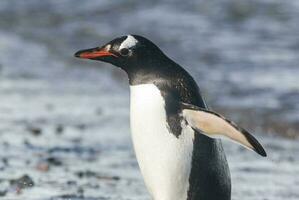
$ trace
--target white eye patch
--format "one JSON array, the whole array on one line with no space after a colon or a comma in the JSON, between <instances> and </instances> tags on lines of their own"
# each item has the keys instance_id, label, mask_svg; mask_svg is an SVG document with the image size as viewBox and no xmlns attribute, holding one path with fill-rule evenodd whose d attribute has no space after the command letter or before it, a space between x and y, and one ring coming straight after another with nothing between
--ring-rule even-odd
<instances>
[{"instance_id":1,"label":"white eye patch","mask_svg":"<svg viewBox=\"0 0 299 200\"><path fill-rule=\"evenodd\" d=\"M109 44L105 46L105 50L108 51L111 49L111 45Z\"/></svg>"},{"instance_id":2,"label":"white eye patch","mask_svg":"<svg viewBox=\"0 0 299 200\"><path fill-rule=\"evenodd\" d=\"M120 50L124 48L127 48L128 49L136 45L138 42L133 36L129 35L128 35L126 39L122 42L119 48Z\"/></svg>"}]
</instances>

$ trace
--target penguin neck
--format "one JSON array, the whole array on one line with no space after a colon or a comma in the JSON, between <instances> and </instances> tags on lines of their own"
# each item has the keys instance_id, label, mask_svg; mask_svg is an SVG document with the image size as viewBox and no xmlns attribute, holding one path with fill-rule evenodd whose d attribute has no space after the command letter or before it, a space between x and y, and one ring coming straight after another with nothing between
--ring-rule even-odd
<instances>
[{"instance_id":1,"label":"penguin neck","mask_svg":"<svg viewBox=\"0 0 299 200\"><path fill-rule=\"evenodd\" d=\"M156 58L149 61L151 62L142 62L129 66L124 69L126 72L128 76L130 85L146 84L153 83L153 84L158 83L170 81L173 81L174 79L184 75L185 70L173 61L167 57L163 57L158 59Z\"/></svg>"}]
</instances>

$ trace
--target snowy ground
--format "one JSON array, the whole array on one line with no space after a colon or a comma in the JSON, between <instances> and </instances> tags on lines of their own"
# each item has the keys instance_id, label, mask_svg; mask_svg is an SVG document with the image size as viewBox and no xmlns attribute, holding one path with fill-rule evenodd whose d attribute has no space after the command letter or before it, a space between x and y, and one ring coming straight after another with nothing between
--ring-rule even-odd
<instances>
[{"instance_id":1,"label":"snowy ground","mask_svg":"<svg viewBox=\"0 0 299 200\"><path fill-rule=\"evenodd\" d=\"M96 86L80 84L77 89L70 89L75 83L64 86L62 91L51 90L51 82L23 82L18 86L9 86L5 89L1 88L1 99L6 98L6 103L1 105L1 129L0 139L1 143L0 166L1 174L0 181L2 193L6 191L3 199L116 199L149 199L139 172L131 144L128 123L128 95L119 95L117 91L100 94L96 92ZM253 200L260 199L299 199L298 185L299 161L298 154L299 150L298 141L257 133L257 137L264 144L269 156L265 159L232 143L225 143L225 148L230 165L233 185L233 199ZM8 183L12 179L19 178L26 174L31 177L35 185L27 189L20 190L13 184ZM29 87L35 84L42 86L43 91ZM0 83L10 84L4 81ZM80 87L82 92L78 92ZM22 88L22 92L18 91Z\"/></svg>"}]
</instances>

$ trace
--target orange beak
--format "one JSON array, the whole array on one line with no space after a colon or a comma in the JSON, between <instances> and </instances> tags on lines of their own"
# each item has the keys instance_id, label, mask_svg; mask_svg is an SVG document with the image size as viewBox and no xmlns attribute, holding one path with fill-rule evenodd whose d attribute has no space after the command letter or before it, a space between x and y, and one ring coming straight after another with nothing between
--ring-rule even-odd
<instances>
[{"instance_id":1,"label":"orange beak","mask_svg":"<svg viewBox=\"0 0 299 200\"><path fill-rule=\"evenodd\" d=\"M76 52L74 56L79 58L88 59L94 59L98 58L105 57L109 56L118 57L118 56L108 51L103 48L100 48L96 47L96 48L81 50L77 52Z\"/></svg>"}]
</instances>

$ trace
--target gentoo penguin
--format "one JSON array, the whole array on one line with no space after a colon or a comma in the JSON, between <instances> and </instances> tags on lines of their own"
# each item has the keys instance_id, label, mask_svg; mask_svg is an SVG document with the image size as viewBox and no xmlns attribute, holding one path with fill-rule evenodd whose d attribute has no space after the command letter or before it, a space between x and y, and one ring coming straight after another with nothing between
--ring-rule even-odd
<instances>
[{"instance_id":1,"label":"gentoo penguin","mask_svg":"<svg viewBox=\"0 0 299 200\"><path fill-rule=\"evenodd\" d=\"M168 57L151 41L141 36L135 35L127 35L115 39L101 47L77 51L74 56L81 58L108 62L124 70L128 75L130 87L130 119L132 136L134 148L140 169L144 179L147 189L154 200L231 200L231 185L230 174L224 151L219 138L229 139L265 157L266 152L257 140L245 130L239 127L233 122L208 109L193 78L183 68Z\"/></svg>"}]
</instances>

